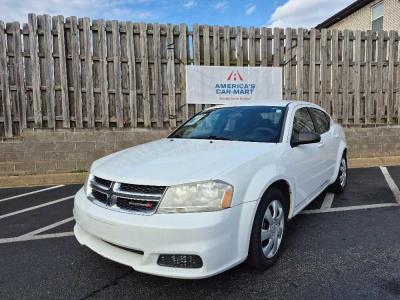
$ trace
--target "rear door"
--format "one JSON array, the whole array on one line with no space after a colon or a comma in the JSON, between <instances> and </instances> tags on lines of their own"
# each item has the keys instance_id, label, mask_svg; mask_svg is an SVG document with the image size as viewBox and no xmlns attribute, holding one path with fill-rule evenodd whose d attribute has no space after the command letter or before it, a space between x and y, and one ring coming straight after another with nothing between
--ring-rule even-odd
<instances>
[{"instance_id":1,"label":"rear door","mask_svg":"<svg viewBox=\"0 0 400 300\"><path fill-rule=\"evenodd\" d=\"M313 119L316 132L321 135L321 141L318 145L319 151L318 156L320 161L322 161L324 165L322 175L325 180L330 180L334 171L336 158L336 148L331 128L330 127L330 117L326 113L319 109L310 107L309 110Z\"/></svg>"}]
</instances>

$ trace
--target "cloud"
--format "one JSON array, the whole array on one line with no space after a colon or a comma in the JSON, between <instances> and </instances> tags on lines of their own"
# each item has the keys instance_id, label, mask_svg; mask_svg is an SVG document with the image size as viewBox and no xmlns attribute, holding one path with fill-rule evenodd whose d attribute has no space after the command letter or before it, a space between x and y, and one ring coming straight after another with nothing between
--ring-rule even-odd
<instances>
[{"instance_id":1,"label":"cloud","mask_svg":"<svg viewBox=\"0 0 400 300\"><path fill-rule=\"evenodd\" d=\"M160 16L159 10L151 9L138 8L139 3L141 6L153 0L67 0L39 0L21 1L21 5L16 5L15 0L0 0L1 19L6 22L14 21L27 22L29 13L34 13L38 15L45 14L55 15L74 16L82 17L87 16L93 19L98 18L126 20L139 21L157 21Z\"/></svg>"},{"instance_id":2,"label":"cloud","mask_svg":"<svg viewBox=\"0 0 400 300\"><path fill-rule=\"evenodd\" d=\"M186 4L185 2L183 6L185 7L183 8L189 9L194 7L197 6L197 1L193 0L191 0L187 1Z\"/></svg>"},{"instance_id":3,"label":"cloud","mask_svg":"<svg viewBox=\"0 0 400 300\"><path fill-rule=\"evenodd\" d=\"M225 0L223 1L217 2L214 7L217 10L223 11L227 9L229 6L229 2Z\"/></svg>"},{"instance_id":4,"label":"cloud","mask_svg":"<svg viewBox=\"0 0 400 300\"><path fill-rule=\"evenodd\" d=\"M277 7L271 16L266 25L270 27L299 27L310 28L314 27L337 12L341 10L353 2L355 0L335 0L337 1L329 0L289 0L284 4Z\"/></svg>"},{"instance_id":5,"label":"cloud","mask_svg":"<svg viewBox=\"0 0 400 300\"><path fill-rule=\"evenodd\" d=\"M256 9L256 5L252 4L249 4L246 9L245 12L246 15L250 15L254 13Z\"/></svg>"}]
</instances>

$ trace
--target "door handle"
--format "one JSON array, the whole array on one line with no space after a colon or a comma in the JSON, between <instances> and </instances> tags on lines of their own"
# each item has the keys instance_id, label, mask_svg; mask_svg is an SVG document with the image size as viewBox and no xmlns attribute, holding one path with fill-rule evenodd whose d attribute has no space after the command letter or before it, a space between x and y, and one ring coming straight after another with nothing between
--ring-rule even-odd
<instances>
[{"instance_id":1,"label":"door handle","mask_svg":"<svg viewBox=\"0 0 400 300\"><path fill-rule=\"evenodd\" d=\"M320 148L324 146L326 144L323 142L321 142L317 144L317 147Z\"/></svg>"}]
</instances>

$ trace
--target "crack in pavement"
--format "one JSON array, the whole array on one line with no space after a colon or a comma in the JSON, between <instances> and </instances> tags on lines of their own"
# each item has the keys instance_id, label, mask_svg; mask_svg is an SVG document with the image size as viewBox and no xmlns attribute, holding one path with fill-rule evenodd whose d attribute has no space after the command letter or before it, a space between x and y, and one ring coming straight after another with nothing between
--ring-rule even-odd
<instances>
[{"instance_id":1,"label":"crack in pavement","mask_svg":"<svg viewBox=\"0 0 400 300\"><path fill-rule=\"evenodd\" d=\"M128 276L131 272L131 270L128 271L122 275L116 278L111 280L108 284L106 284L98 289L95 290L82 298L79 299L81 300L88 299L94 296L104 290L110 287L115 286L117 285L119 280L123 279L123 278Z\"/></svg>"}]
</instances>

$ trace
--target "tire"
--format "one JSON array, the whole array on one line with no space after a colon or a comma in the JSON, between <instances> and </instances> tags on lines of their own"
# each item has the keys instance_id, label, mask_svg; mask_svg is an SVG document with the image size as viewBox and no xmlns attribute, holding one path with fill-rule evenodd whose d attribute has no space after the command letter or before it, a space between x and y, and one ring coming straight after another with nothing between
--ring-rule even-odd
<instances>
[{"instance_id":1,"label":"tire","mask_svg":"<svg viewBox=\"0 0 400 300\"><path fill-rule=\"evenodd\" d=\"M330 190L334 193L338 194L343 193L347 185L347 158L345 154L343 154L342 159L341 157L338 175L334 183L330 186Z\"/></svg>"},{"instance_id":2,"label":"tire","mask_svg":"<svg viewBox=\"0 0 400 300\"><path fill-rule=\"evenodd\" d=\"M254 220L250 239L249 252L247 262L249 266L258 270L265 270L271 267L276 261L280 255L284 247L286 235L288 208L288 200L280 190L276 188L270 188L262 199L257 210ZM275 219L274 217L275 213L277 213ZM271 216L273 224L271 224Z\"/></svg>"}]
</instances>

